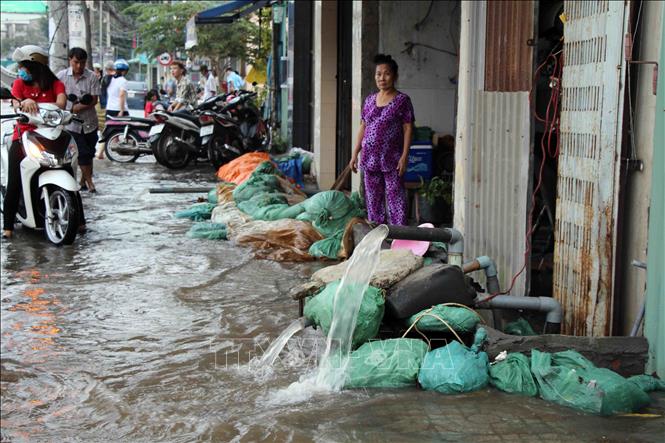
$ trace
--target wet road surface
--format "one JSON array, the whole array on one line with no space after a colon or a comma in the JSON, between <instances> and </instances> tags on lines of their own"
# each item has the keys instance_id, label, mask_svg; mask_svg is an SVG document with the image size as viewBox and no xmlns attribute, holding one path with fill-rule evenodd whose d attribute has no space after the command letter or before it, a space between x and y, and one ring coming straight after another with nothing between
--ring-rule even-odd
<instances>
[{"instance_id":1,"label":"wet road surface","mask_svg":"<svg viewBox=\"0 0 665 443\"><path fill-rule=\"evenodd\" d=\"M1 243L2 267L1 428L3 441L157 441L176 442L203 441L661 441L665 431L663 395L654 396L656 417L594 417L536 399L507 395L489 389L466 395L450 396L416 390L359 390L315 397L304 403L286 404L275 401L274 394L313 368L324 341L317 331L307 330L295 337L274 370L264 374L246 363L262 352L297 315L297 305L285 294L292 286L305 280L323 264L283 264L253 259L249 251L224 241L192 240L184 236L192 222L173 218L173 213L194 203L195 194L149 194L147 188L161 186L206 186L214 179L209 165L173 173L153 163L125 165L96 162L97 195L83 194L90 231L68 247L52 248L39 233L17 228L13 241Z\"/></svg>"}]
</instances>

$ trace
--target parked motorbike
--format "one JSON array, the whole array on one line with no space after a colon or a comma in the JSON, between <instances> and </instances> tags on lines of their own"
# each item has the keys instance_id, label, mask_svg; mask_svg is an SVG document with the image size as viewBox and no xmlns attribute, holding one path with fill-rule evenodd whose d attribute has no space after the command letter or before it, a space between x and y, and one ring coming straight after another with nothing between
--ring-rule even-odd
<instances>
[{"instance_id":1,"label":"parked motorbike","mask_svg":"<svg viewBox=\"0 0 665 443\"><path fill-rule=\"evenodd\" d=\"M130 116L124 117L109 117L104 130L99 141L105 144L105 151L106 155L110 160L122 163L127 163L136 161L142 155L150 155L153 153L149 143L149 132L151 127L158 123L155 119L134 117Z\"/></svg>"},{"instance_id":2,"label":"parked motorbike","mask_svg":"<svg viewBox=\"0 0 665 443\"><path fill-rule=\"evenodd\" d=\"M191 111L183 110L172 112L166 111L153 113L158 118L164 121L152 127L149 134L149 143L157 162L171 169L180 169L186 167L192 159L207 159L207 144L213 132L213 120L212 111L207 111L210 100L198 106Z\"/></svg>"},{"instance_id":3,"label":"parked motorbike","mask_svg":"<svg viewBox=\"0 0 665 443\"><path fill-rule=\"evenodd\" d=\"M271 127L261 119L260 112L252 100L258 94L248 91L240 91L227 102L220 110L214 114L215 124L215 130L208 145L208 156L213 167L217 169L224 164L248 152L269 150L271 142Z\"/></svg>"},{"instance_id":4,"label":"parked motorbike","mask_svg":"<svg viewBox=\"0 0 665 443\"><path fill-rule=\"evenodd\" d=\"M71 113L49 103L39 103L39 112L35 114L19 111L15 114L1 115L1 119L13 119L36 126L35 131L26 131L20 134L25 156L20 165L22 187L17 218L24 226L34 229L44 228L47 239L57 246L74 243L81 220L83 208L76 177L78 150L74 138L63 128L73 121L83 123ZM0 209L4 210L4 204L9 166L8 157L11 140L11 134L3 138L0 154L2 159L2 179ZM15 99L7 88L0 88L0 99ZM88 95L83 97L79 103L87 104L93 98Z\"/></svg>"}]
</instances>

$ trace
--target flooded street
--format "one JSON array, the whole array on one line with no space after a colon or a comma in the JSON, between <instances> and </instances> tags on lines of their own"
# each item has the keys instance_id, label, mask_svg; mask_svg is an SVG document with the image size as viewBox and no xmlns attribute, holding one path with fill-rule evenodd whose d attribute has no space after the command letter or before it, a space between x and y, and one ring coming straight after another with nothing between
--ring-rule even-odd
<instances>
[{"instance_id":1,"label":"flooded street","mask_svg":"<svg viewBox=\"0 0 665 443\"><path fill-rule=\"evenodd\" d=\"M56 248L47 243L42 233L18 228L12 241L2 241L1 441L154 441L177 442L202 441L524 441L596 441L605 437L610 440L658 441L665 431L663 418L594 417L533 398L512 396L489 389L456 397L418 390L359 390L315 396L303 403L291 403L275 395L313 369L326 340L311 328L296 335L272 371L265 372L246 363L259 354L297 317L298 305L287 296L288 289L305 280L324 263L292 264L253 259L249 250L233 246L230 242L188 239L185 235L192 222L173 218L173 213L194 203L197 194L149 194L149 187L213 186L213 172L207 164L174 173L152 162L126 165L96 161L97 194L82 193L89 230L71 246ZM664 404L662 394L653 404Z\"/></svg>"}]
</instances>

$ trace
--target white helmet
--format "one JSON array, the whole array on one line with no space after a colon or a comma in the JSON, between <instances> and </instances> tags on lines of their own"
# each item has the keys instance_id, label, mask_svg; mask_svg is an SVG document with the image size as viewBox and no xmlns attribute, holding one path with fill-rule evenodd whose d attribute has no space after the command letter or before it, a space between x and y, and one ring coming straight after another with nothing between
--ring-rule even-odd
<instances>
[{"instance_id":1,"label":"white helmet","mask_svg":"<svg viewBox=\"0 0 665 443\"><path fill-rule=\"evenodd\" d=\"M13 54L12 58L15 62L19 63L25 61L32 61L40 63L44 65L48 65L48 57L49 55L47 51L40 47L35 45L26 45L16 49Z\"/></svg>"}]
</instances>

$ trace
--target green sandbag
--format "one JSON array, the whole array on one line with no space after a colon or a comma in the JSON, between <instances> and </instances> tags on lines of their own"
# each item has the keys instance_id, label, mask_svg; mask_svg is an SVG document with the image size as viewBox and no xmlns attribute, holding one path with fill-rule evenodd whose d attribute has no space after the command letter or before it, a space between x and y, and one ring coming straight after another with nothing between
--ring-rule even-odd
<instances>
[{"instance_id":1,"label":"green sandbag","mask_svg":"<svg viewBox=\"0 0 665 443\"><path fill-rule=\"evenodd\" d=\"M536 396L539 392L535 381L530 371L530 362L528 357L521 353L509 353L505 360L489 365L489 383L493 386L502 391L509 393L513 393L530 396Z\"/></svg>"},{"instance_id":2,"label":"green sandbag","mask_svg":"<svg viewBox=\"0 0 665 443\"><path fill-rule=\"evenodd\" d=\"M188 218L194 221L201 221L210 219L212 212L216 205L211 203L199 203L190 207L189 209L176 212L175 215L176 218Z\"/></svg>"},{"instance_id":3,"label":"green sandbag","mask_svg":"<svg viewBox=\"0 0 665 443\"><path fill-rule=\"evenodd\" d=\"M504 329L504 333L513 335L524 336L533 336L537 334L533 329L527 320L521 317L519 319L513 322L507 324Z\"/></svg>"},{"instance_id":4,"label":"green sandbag","mask_svg":"<svg viewBox=\"0 0 665 443\"><path fill-rule=\"evenodd\" d=\"M311 222L317 231L326 237L332 236L340 230L343 230L350 219L356 216L364 216L364 211L356 207L353 201L340 191L324 191L313 196L301 203L306 211L296 218L299 220Z\"/></svg>"},{"instance_id":5,"label":"green sandbag","mask_svg":"<svg viewBox=\"0 0 665 443\"><path fill-rule=\"evenodd\" d=\"M221 223L201 222L194 224L190 229L186 235L191 238L212 239L218 239L227 240L227 228L225 224Z\"/></svg>"},{"instance_id":6,"label":"green sandbag","mask_svg":"<svg viewBox=\"0 0 665 443\"><path fill-rule=\"evenodd\" d=\"M256 220L263 220L272 221L284 219L294 219L303 212L303 209L297 205L290 206L285 203L280 204L273 204L258 208L250 214Z\"/></svg>"},{"instance_id":7,"label":"green sandbag","mask_svg":"<svg viewBox=\"0 0 665 443\"><path fill-rule=\"evenodd\" d=\"M364 344L355 351L351 353L347 370L345 388L397 388L415 385L422 362L428 350L428 346L424 341L417 339L398 338L380 341L371 341Z\"/></svg>"},{"instance_id":8,"label":"green sandbag","mask_svg":"<svg viewBox=\"0 0 665 443\"><path fill-rule=\"evenodd\" d=\"M353 348L357 348L356 347L377 335L384 313L384 299L382 290L371 286L368 286L363 295L363 297L356 321L356 325L353 336L352 343ZM336 280L328 284L317 294L306 302L304 309L304 316L313 321L327 336L332 322L335 295L340 284L340 280Z\"/></svg>"},{"instance_id":9,"label":"green sandbag","mask_svg":"<svg viewBox=\"0 0 665 443\"><path fill-rule=\"evenodd\" d=\"M446 394L455 394L474 391L485 387L488 383L488 358L486 353L479 350L487 336L485 328L479 328L476 332L473 345L471 349L458 342L454 341L443 347L427 352L418 375L418 380L423 389L435 391Z\"/></svg>"},{"instance_id":10,"label":"green sandbag","mask_svg":"<svg viewBox=\"0 0 665 443\"><path fill-rule=\"evenodd\" d=\"M633 383L616 373L608 369L595 367L591 362L575 351L570 350L552 354L531 350L531 370L537 383L540 397L546 400L553 401L559 404L594 414L608 415L633 412L649 404L650 398L637 384Z\"/></svg>"},{"instance_id":11,"label":"green sandbag","mask_svg":"<svg viewBox=\"0 0 665 443\"><path fill-rule=\"evenodd\" d=\"M281 186L277 176L273 174L258 174L256 169L249 178L234 189L233 194L234 201L237 203L248 200L257 195L263 193L277 193L281 192Z\"/></svg>"},{"instance_id":12,"label":"green sandbag","mask_svg":"<svg viewBox=\"0 0 665 443\"><path fill-rule=\"evenodd\" d=\"M207 197L208 203L216 204L218 203L217 190L215 187L208 192L208 196Z\"/></svg>"},{"instance_id":13,"label":"green sandbag","mask_svg":"<svg viewBox=\"0 0 665 443\"><path fill-rule=\"evenodd\" d=\"M630 376L627 380L633 383L640 387L644 392L659 391L665 391L665 381L646 374Z\"/></svg>"},{"instance_id":14,"label":"green sandbag","mask_svg":"<svg viewBox=\"0 0 665 443\"><path fill-rule=\"evenodd\" d=\"M422 315L416 326L420 331L448 331L448 327L443 323L433 316L434 315L443 319L458 333L464 333L473 331L480 320L476 314L468 309L440 304L435 306L425 315L426 309L415 314L408 319L408 324L411 325Z\"/></svg>"},{"instance_id":15,"label":"green sandbag","mask_svg":"<svg viewBox=\"0 0 665 443\"><path fill-rule=\"evenodd\" d=\"M311 245L308 251L309 254L314 257L321 258L337 259L341 247L344 231L340 230L334 235L316 242Z\"/></svg>"},{"instance_id":16,"label":"green sandbag","mask_svg":"<svg viewBox=\"0 0 665 443\"><path fill-rule=\"evenodd\" d=\"M261 192L244 201L237 202L237 208L249 215L256 220L262 220L258 216L259 213L264 212L263 209L269 206L279 204L286 204L286 199L284 195L275 193Z\"/></svg>"}]
</instances>

